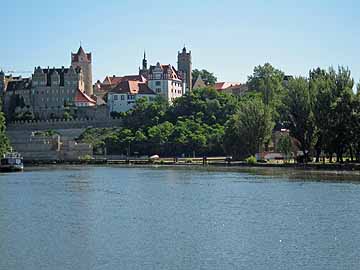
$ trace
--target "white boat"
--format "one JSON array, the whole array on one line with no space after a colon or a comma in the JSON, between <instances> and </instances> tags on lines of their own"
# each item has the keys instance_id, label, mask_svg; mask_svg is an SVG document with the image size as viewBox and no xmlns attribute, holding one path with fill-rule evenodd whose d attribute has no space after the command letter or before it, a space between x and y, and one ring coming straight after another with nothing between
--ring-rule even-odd
<instances>
[{"instance_id":1,"label":"white boat","mask_svg":"<svg viewBox=\"0 0 360 270\"><path fill-rule=\"evenodd\" d=\"M159 155L153 155L148 158L152 161L160 159Z\"/></svg>"},{"instance_id":2,"label":"white boat","mask_svg":"<svg viewBox=\"0 0 360 270\"><path fill-rule=\"evenodd\" d=\"M23 159L21 155L19 153L15 152L10 152L6 154L0 159L0 171L5 172L10 172L23 171L24 167L23 163Z\"/></svg>"}]
</instances>

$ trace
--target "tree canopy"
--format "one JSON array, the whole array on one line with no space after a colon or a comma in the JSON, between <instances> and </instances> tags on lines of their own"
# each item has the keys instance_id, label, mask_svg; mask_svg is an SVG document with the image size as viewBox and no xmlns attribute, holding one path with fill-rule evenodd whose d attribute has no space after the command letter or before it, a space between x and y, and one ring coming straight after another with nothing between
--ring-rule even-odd
<instances>
[{"instance_id":1,"label":"tree canopy","mask_svg":"<svg viewBox=\"0 0 360 270\"><path fill-rule=\"evenodd\" d=\"M244 100L240 105L238 110L226 124L224 143L226 150L234 156L238 158L243 158L255 155L256 153L260 152L262 146L269 141L274 124L272 121L271 111L269 107L263 103L261 99L255 97L254 99Z\"/></svg>"},{"instance_id":2,"label":"tree canopy","mask_svg":"<svg viewBox=\"0 0 360 270\"><path fill-rule=\"evenodd\" d=\"M97 152L103 152L129 154L135 153L147 155L158 154L164 156L221 155L230 155L241 159L268 149L272 132L286 130L286 137L280 138L278 150L288 156L290 149L297 155L299 149L305 156L305 162L315 156L318 162L321 155L326 155L331 159L336 155L337 161L343 162L345 157L360 160L360 93L353 93L354 82L348 69L343 67L326 69L317 68L310 71L308 78L284 76L284 72L267 63L256 67L248 80L249 90L241 97L229 94L220 93L211 87L206 87L189 92L177 99L170 105L160 97L151 103L143 99L138 100L134 108L128 112L116 115L122 119L122 126L112 129L87 130L78 140L92 142ZM289 147L294 144L299 148Z\"/></svg>"},{"instance_id":3,"label":"tree canopy","mask_svg":"<svg viewBox=\"0 0 360 270\"><path fill-rule=\"evenodd\" d=\"M9 141L5 133L5 127L6 129L5 123L5 119L4 115L1 110L1 99L0 102L0 156L7 152L9 150L10 144L9 146Z\"/></svg>"},{"instance_id":4,"label":"tree canopy","mask_svg":"<svg viewBox=\"0 0 360 270\"><path fill-rule=\"evenodd\" d=\"M199 77L199 75L207 86L214 86L217 81L217 77L212 73L204 69L201 70L195 69L192 72L192 77L195 79Z\"/></svg>"}]
</instances>

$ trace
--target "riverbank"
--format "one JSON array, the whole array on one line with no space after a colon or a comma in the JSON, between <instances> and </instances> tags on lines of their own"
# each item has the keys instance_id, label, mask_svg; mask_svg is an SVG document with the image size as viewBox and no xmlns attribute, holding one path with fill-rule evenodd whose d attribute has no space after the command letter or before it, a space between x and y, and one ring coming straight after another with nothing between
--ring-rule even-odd
<instances>
[{"instance_id":1,"label":"riverbank","mask_svg":"<svg viewBox=\"0 0 360 270\"><path fill-rule=\"evenodd\" d=\"M324 164L316 163L301 164L295 163L257 163L251 164L241 161L228 161L217 159L212 159L210 158L205 160L201 158L196 158L194 159L164 159L153 161L143 159L117 160L108 160L104 159L88 160L60 161L25 161L26 166L58 165L115 165L138 166L143 166L186 167L201 167L246 168L260 168L269 169L273 168L292 169L300 170L323 171L349 171L360 172L360 164L356 163L346 163L342 164L336 163L328 163Z\"/></svg>"}]
</instances>

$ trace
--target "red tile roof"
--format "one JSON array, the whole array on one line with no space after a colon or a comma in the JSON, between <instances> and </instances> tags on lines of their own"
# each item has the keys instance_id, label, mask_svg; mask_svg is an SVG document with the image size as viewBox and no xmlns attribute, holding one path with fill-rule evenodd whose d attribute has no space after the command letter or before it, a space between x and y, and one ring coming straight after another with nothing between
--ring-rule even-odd
<instances>
[{"instance_id":1,"label":"red tile roof","mask_svg":"<svg viewBox=\"0 0 360 270\"><path fill-rule=\"evenodd\" d=\"M219 91L226 89L230 87L237 86L241 85L241 83L237 82L219 82L215 84L215 89Z\"/></svg>"},{"instance_id":2,"label":"red tile roof","mask_svg":"<svg viewBox=\"0 0 360 270\"><path fill-rule=\"evenodd\" d=\"M149 88L146 83L138 82L140 81L136 81L126 80L128 81L123 81L121 82L115 87L111 90L109 91L113 93L132 94L145 94L156 95L154 91Z\"/></svg>"},{"instance_id":3,"label":"red tile roof","mask_svg":"<svg viewBox=\"0 0 360 270\"><path fill-rule=\"evenodd\" d=\"M85 103L86 102L96 104L96 101L94 100L85 93L78 89L76 94L75 101L76 103L81 102Z\"/></svg>"},{"instance_id":4,"label":"red tile roof","mask_svg":"<svg viewBox=\"0 0 360 270\"><path fill-rule=\"evenodd\" d=\"M72 53L72 61L75 62L79 62L79 58L82 54L86 59L86 60L91 62L92 61L92 57L91 53L85 53L85 52L82 47L83 46L80 46L77 53Z\"/></svg>"},{"instance_id":5,"label":"red tile roof","mask_svg":"<svg viewBox=\"0 0 360 270\"><path fill-rule=\"evenodd\" d=\"M121 83L119 82L128 81L133 81L146 82L146 80L143 76L139 75L128 75L124 76L108 76L104 79L103 84L108 84L115 85Z\"/></svg>"}]
</instances>

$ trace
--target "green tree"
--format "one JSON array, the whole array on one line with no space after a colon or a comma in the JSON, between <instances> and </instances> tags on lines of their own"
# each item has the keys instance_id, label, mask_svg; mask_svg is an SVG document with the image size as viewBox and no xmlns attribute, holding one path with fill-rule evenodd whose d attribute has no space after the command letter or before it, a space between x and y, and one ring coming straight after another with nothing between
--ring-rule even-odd
<instances>
[{"instance_id":1,"label":"green tree","mask_svg":"<svg viewBox=\"0 0 360 270\"><path fill-rule=\"evenodd\" d=\"M123 118L124 124L127 128L134 130L142 129L144 130L163 121L164 116L169 106L166 100L162 96L157 96L154 102L149 102L146 98L142 98L136 101L136 103L133 109L127 112Z\"/></svg>"},{"instance_id":2,"label":"green tree","mask_svg":"<svg viewBox=\"0 0 360 270\"><path fill-rule=\"evenodd\" d=\"M255 67L252 75L248 77L248 81L247 83L250 91L254 91L262 93L263 101L266 105L270 105L276 109L281 103L282 96L284 95L283 80L284 82L284 74L282 71L275 68L269 63L265 63L262 67L261 65Z\"/></svg>"},{"instance_id":3,"label":"green tree","mask_svg":"<svg viewBox=\"0 0 360 270\"><path fill-rule=\"evenodd\" d=\"M314 143L315 133L316 129L315 125L315 121L313 112L314 104L314 97L311 92L309 87L309 83L307 79L301 77L290 80L287 86L288 94L284 97L285 112L287 123L289 127L291 136L297 139L298 143L298 147L303 151L305 160L307 162L309 155L311 149Z\"/></svg>"},{"instance_id":4,"label":"green tree","mask_svg":"<svg viewBox=\"0 0 360 270\"><path fill-rule=\"evenodd\" d=\"M277 150L281 152L284 156L286 162L290 157L292 152L293 147L291 137L290 138L289 134L281 134L281 135L278 141L277 146L278 149Z\"/></svg>"},{"instance_id":5,"label":"green tree","mask_svg":"<svg viewBox=\"0 0 360 270\"><path fill-rule=\"evenodd\" d=\"M259 98L253 98L245 101L241 103L238 112L234 114L232 118L227 122L225 130L224 146L227 153L231 154L237 158L243 158L254 155L260 151L262 146L269 141L274 125L269 106L265 105Z\"/></svg>"},{"instance_id":6,"label":"green tree","mask_svg":"<svg viewBox=\"0 0 360 270\"><path fill-rule=\"evenodd\" d=\"M171 139L173 153L190 155L197 154L203 154L206 147L207 141L205 134L205 130L203 125L199 121L195 121L193 118L189 118L185 119L180 116L174 127L173 134L172 132Z\"/></svg>"},{"instance_id":7,"label":"green tree","mask_svg":"<svg viewBox=\"0 0 360 270\"><path fill-rule=\"evenodd\" d=\"M317 154L317 161L319 161L319 156L322 150L329 155L331 161L333 153L336 153L337 161L343 162L343 154L348 151L351 155L353 160L353 151L354 146L352 142L355 135L352 127L354 114L353 113L355 108L353 106L355 97L352 90L354 83L349 70L343 67L339 67L337 71L331 67L328 71L317 69L310 72L310 88L315 94L314 112L317 130L317 142L315 146Z\"/></svg>"},{"instance_id":8,"label":"green tree","mask_svg":"<svg viewBox=\"0 0 360 270\"><path fill-rule=\"evenodd\" d=\"M212 73L204 69L202 70L194 69L192 72L192 76L194 79L199 77L200 76L207 86L214 86L217 81L217 80L216 76Z\"/></svg>"},{"instance_id":9,"label":"green tree","mask_svg":"<svg viewBox=\"0 0 360 270\"><path fill-rule=\"evenodd\" d=\"M179 117L190 117L192 116L206 124L211 125L217 124L224 125L231 115L235 113L238 106L238 99L232 95L217 92L214 88L208 87L196 89L175 100L173 104L169 109L167 115L168 121L175 123Z\"/></svg>"},{"instance_id":10,"label":"green tree","mask_svg":"<svg viewBox=\"0 0 360 270\"><path fill-rule=\"evenodd\" d=\"M5 125L5 119L4 115L1 110L1 100L0 103L0 156L1 156L9 150L10 146L9 141L5 133L6 126Z\"/></svg>"},{"instance_id":11,"label":"green tree","mask_svg":"<svg viewBox=\"0 0 360 270\"><path fill-rule=\"evenodd\" d=\"M332 144L336 153L337 157L337 162L343 162L343 156L349 147L351 147L350 141L352 140L352 132L351 128L352 124L352 113L353 109L352 107L354 96L353 90L354 82L351 76L351 72L348 68L340 67L339 66L337 74L334 70L330 70L330 72L335 79L335 86L332 90L335 97L335 101L332 105L331 109L332 113L332 124L331 124L333 133L332 140L333 138ZM355 134L356 137L359 134Z\"/></svg>"},{"instance_id":12,"label":"green tree","mask_svg":"<svg viewBox=\"0 0 360 270\"><path fill-rule=\"evenodd\" d=\"M357 162L360 162L360 136L357 134L360 134L360 92L358 91L354 99L353 106L353 116L352 129L354 136L353 134L353 139L352 141Z\"/></svg>"},{"instance_id":13,"label":"green tree","mask_svg":"<svg viewBox=\"0 0 360 270\"><path fill-rule=\"evenodd\" d=\"M173 124L167 121L166 122L153 126L148 129L148 135L150 144L151 143L154 153L162 154L166 153L166 149L163 148L166 147L173 132L173 128L174 128Z\"/></svg>"}]
</instances>

